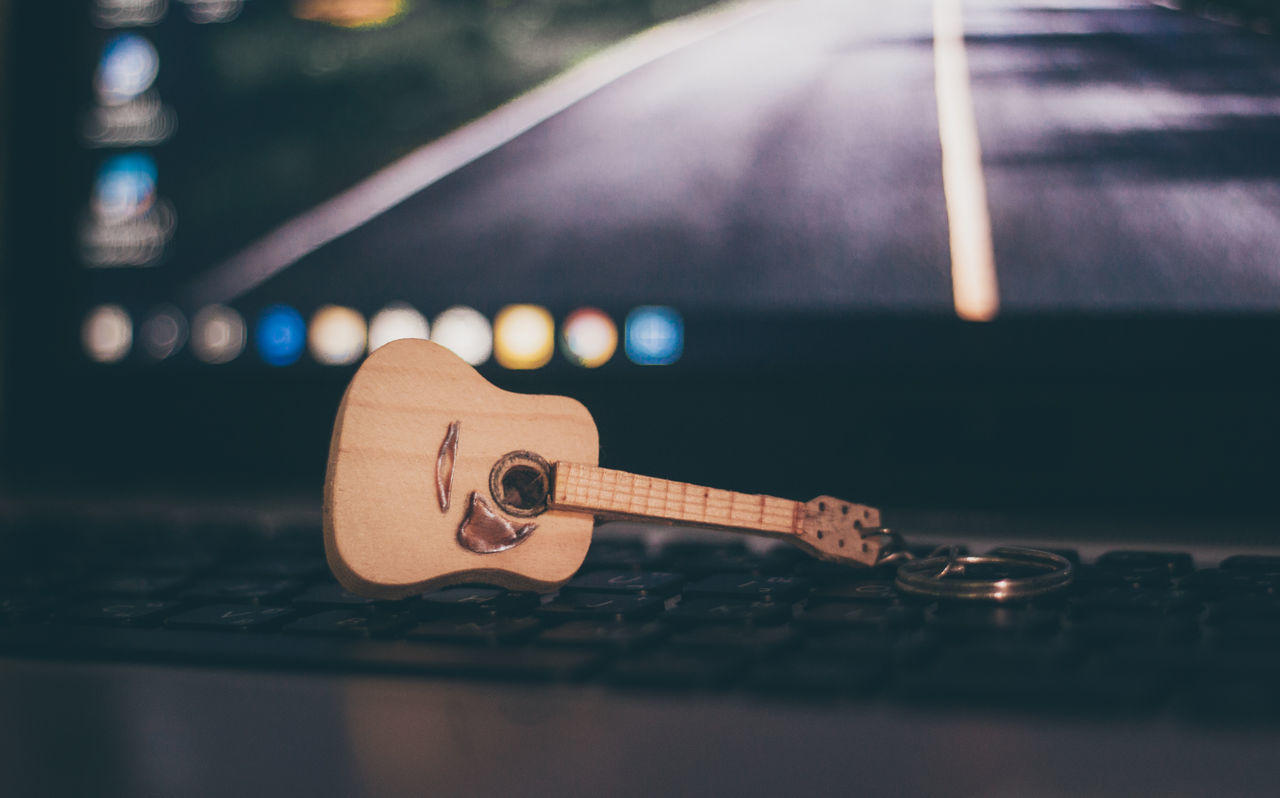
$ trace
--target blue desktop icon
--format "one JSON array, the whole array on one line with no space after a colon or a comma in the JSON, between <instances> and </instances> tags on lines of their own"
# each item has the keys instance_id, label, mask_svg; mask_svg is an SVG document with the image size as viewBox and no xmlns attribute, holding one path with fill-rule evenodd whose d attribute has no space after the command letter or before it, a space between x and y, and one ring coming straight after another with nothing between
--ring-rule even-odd
<instances>
[{"instance_id":1,"label":"blue desktop icon","mask_svg":"<svg viewBox=\"0 0 1280 798\"><path fill-rule=\"evenodd\" d=\"M151 208L155 197L157 170L154 160L148 155L141 153L129 153L111 157L104 162L98 172L93 192L93 208L98 220L109 223L120 222L142 216Z\"/></svg>"},{"instance_id":2,"label":"blue desktop icon","mask_svg":"<svg viewBox=\"0 0 1280 798\"><path fill-rule=\"evenodd\" d=\"M666 365L676 362L682 354L684 333L682 318L673 308L660 306L643 306L630 311L625 322L625 352L632 362L641 365Z\"/></svg>"},{"instance_id":3,"label":"blue desktop icon","mask_svg":"<svg viewBox=\"0 0 1280 798\"><path fill-rule=\"evenodd\" d=\"M292 364L298 360L304 348L306 336L306 326L302 317L295 309L285 305L276 305L268 308L260 316L256 329L256 346L264 362L274 366L286 366Z\"/></svg>"},{"instance_id":4,"label":"blue desktop icon","mask_svg":"<svg viewBox=\"0 0 1280 798\"><path fill-rule=\"evenodd\" d=\"M125 33L112 38L104 48L99 62L96 79L96 87L100 102L107 105L119 105L135 99L152 86L158 74L159 61L156 49L148 40L134 33Z\"/></svg>"}]
</instances>

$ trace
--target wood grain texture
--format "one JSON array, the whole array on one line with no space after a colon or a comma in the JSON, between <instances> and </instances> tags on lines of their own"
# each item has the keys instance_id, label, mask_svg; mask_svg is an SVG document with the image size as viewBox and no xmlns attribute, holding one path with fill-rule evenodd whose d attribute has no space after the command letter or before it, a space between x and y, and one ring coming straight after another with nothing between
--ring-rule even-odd
<instances>
[{"instance_id":1,"label":"wood grain texture","mask_svg":"<svg viewBox=\"0 0 1280 798\"><path fill-rule=\"evenodd\" d=\"M345 588L361 595L392 599L450 584L477 580L514 589L548 591L568 580L579 567L589 547L594 520L589 514L552 510L537 516L537 529L516 548L481 555L459 546L456 535L470 502L458 500L476 490L488 496L491 466L511 450L535 451L549 461L566 460L594 466L599 455L596 427L586 407L567 397L518 395L496 388L449 350L428 341L400 340L377 349L360 367L342 399L331 442L325 488L325 545L330 568ZM437 458L451 423L460 422L452 485L453 503L442 513L437 490Z\"/></svg>"},{"instance_id":2,"label":"wood grain texture","mask_svg":"<svg viewBox=\"0 0 1280 798\"><path fill-rule=\"evenodd\" d=\"M804 504L799 515L797 536L793 542L818 558L835 562L874 565L878 562L882 548L889 542L885 536L874 534L882 524L879 509L829 496L819 496Z\"/></svg>"},{"instance_id":3,"label":"wood grain texture","mask_svg":"<svg viewBox=\"0 0 1280 798\"><path fill-rule=\"evenodd\" d=\"M799 534L798 518L803 505L794 501L763 495L741 493L704 487L682 482L653 478L580 463L557 462L554 468L554 479L550 505L556 508L591 512L602 518L647 520L719 528L747 530L777 535Z\"/></svg>"}]
</instances>

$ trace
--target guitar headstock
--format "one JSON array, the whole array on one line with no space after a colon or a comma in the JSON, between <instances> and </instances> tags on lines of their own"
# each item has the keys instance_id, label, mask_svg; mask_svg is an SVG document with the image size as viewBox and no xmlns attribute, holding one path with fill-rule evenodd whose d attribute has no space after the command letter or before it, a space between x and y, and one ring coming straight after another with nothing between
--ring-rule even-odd
<instances>
[{"instance_id":1,"label":"guitar headstock","mask_svg":"<svg viewBox=\"0 0 1280 798\"><path fill-rule=\"evenodd\" d=\"M589 547L594 521L592 515L547 509L545 501L550 464L561 460L592 465L598 462L598 437L593 419L583 405L566 397L511 394L494 386L449 350L425 340L400 340L379 348L362 363L343 397L332 436L325 487L324 522L326 552L331 570L348 591L377 598L396 598L446 585L478 580L520 590L548 591L568 580L579 567Z\"/></svg>"},{"instance_id":2,"label":"guitar headstock","mask_svg":"<svg viewBox=\"0 0 1280 798\"><path fill-rule=\"evenodd\" d=\"M881 524L879 509L827 496L820 496L804 504L799 523L799 535L794 542L821 559L844 563L855 562L870 566L876 564L887 541L883 536L875 534Z\"/></svg>"}]
</instances>

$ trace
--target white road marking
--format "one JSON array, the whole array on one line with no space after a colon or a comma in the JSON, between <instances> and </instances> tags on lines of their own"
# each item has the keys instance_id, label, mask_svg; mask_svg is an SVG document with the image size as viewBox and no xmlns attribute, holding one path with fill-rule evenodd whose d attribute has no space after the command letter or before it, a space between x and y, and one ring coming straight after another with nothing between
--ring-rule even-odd
<instances>
[{"instance_id":1,"label":"white road marking","mask_svg":"<svg viewBox=\"0 0 1280 798\"><path fill-rule=\"evenodd\" d=\"M944 191L949 223L954 305L957 315L966 320L987 321L995 317L999 308L999 300L989 214L964 38L961 0L934 0L934 31L935 79L942 158Z\"/></svg>"},{"instance_id":2,"label":"white road marking","mask_svg":"<svg viewBox=\"0 0 1280 798\"><path fill-rule=\"evenodd\" d=\"M194 305L230 302L328 243L348 233L419 192L639 68L714 35L774 7L779 0L739 0L662 24L629 38L470 123L411 152L342 193L277 228L213 268L193 283L185 298Z\"/></svg>"}]
</instances>

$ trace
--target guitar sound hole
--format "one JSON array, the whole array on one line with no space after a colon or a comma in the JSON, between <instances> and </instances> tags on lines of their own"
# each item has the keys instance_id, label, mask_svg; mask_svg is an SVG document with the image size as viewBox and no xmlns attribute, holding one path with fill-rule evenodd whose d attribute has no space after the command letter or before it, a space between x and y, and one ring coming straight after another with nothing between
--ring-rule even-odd
<instances>
[{"instance_id":1,"label":"guitar sound hole","mask_svg":"<svg viewBox=\"0 0 1280 798\"><path fill-rule=\"evenodd\" d=\"M513 516L528 517L540 514L546 510L551 486L551 468L545 459L531 452L517 451L503 456L490 472L490 491L493 498L503 511Z\"/></svg>"},{"instance_id":2,"label":"guitar sound hole","mask_svg":"<svg viewBox=\"0 0 1280 798\"><path fill-rule=\"evenodd\" d=\"M507 470L501 479L504 504L522 510L532 510L545 503L548 490L546 476L531 466L516 465Z\"/></svg>"}]
</instances>

